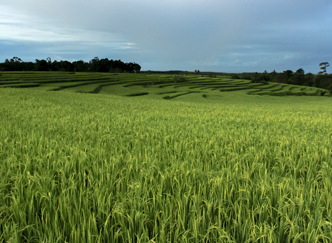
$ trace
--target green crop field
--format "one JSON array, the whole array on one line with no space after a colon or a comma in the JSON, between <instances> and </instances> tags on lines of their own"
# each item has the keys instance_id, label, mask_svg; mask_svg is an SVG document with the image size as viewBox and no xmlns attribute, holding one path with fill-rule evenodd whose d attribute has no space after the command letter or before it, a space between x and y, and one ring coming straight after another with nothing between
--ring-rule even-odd
<instances>
[{"instance_id":1,"label":"green crop field","mask_svg":"<svg viewBox=\"0 0 332 243\"><path fill-rule=\"evenodd\" d=\"M199 75L184 75L148 74L138 74L126 73L122 74L106 73L89 73L57 72L3 72L0 76L0 88L32 88L36 90L59 91L64 91L86 93L96 93L123 96L148 96L154 99L177 99L183 96L194 101L201 100L200 102L211 101L215 101L217 97L226 92L238 92L244 95L258 95L291 96L298 95L320 96L325 90L319 88L273 83L271 82L266 84L258 83L252 83L247 80L233 80L226 76L219 76L211 77ZM325 95L329 95L326 91Z\"/></svg>"},{"instance_id":2,"label":"green crop field","mask_svg":"<svg viewBox=\"0 0 332 243\"><path fill-rule=\"evenodd\" d=\"M225 76L213 78L190 75L182 82L172 75L71 73L32 73L3 73L0 77L0 94L0 242L240 242L332 242L332 115L331 96L320 96L317 88L273 83L265 84L253 84L244 80L231 80Z\"/></svg>"}]
</instances>

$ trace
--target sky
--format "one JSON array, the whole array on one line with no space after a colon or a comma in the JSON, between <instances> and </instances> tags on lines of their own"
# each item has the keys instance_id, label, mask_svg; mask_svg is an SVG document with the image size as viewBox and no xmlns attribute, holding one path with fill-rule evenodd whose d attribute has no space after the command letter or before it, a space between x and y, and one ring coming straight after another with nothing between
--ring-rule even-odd
<instances>
[{"instance_id":1,"label":"sky","mask_svg":"<svg viewBox=\"0 0 332 243\"><path fill-rule=\"evenodd\" d=\"M92 0L83 1L79 0L0 0L0 62L4 62L6 58L19 57L24 61L34 61L38 59L66 60L71 61L80 60L89 61L95 57L139 63L144 70L166 71L171 70L229 72L266 72L302 69L306 72L319 73L319 63L326 62L332 63L332 0L184 0ZM326 72L331 73L332 68Z\"/></svg>"}]
</instances>

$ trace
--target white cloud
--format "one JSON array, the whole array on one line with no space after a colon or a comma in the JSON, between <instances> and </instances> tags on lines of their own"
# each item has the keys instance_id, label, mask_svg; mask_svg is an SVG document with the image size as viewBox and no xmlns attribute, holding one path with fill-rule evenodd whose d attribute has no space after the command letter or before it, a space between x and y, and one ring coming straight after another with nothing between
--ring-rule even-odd
<instances>
[{"instance_id":1,"label":"white cloud","mask_svg":"<svg viewBox=\"0 0 332 243\"><path fill-rule=\"evenodd\" d=\"M312 61L305 59L307 63L315 61L322 56L332 52L329 42L331 38L332 5L331 1L321 0L314 1L308 0L255 0L251 1L243 0L162 0L158 1L142 0L97 0L93 1L65 0L51 1L29 0L2 0L0 6L0 41L29 41L49 44L49 51L54 49L69 53L71 49L85 51L93 56L102 53L130 57L128 53L133 57L140 57L136 62L149 65L159 65L161 69L172 67L177 70L183 67L194 67L200 69L199 65L218 69L218 64L222 70L223 63L239 68L243 66L265 65L276 65L288 55L290 61L301 63L300 57L307 56L313 56Z\"/></svg>"},{"instance_id":2,"label":"white cloud","mask_svg":"<svg viewBox=\"0 0 332 243\"><path fill-rule=\"evenodd\" d=\"M81 28L76 28L69 26L63 26L58 23L54 25L52 21L43 19L39 17L33 17L33 16L15 13L11 8L1 8L0 13L0 39L5 40L25 41L46 42L89 42L101 45L109 45L112 43L117 46L126 42L120 34L111 33L106 31L102 31L85 29L83 25Z\"/></svg>"}]
</instances>

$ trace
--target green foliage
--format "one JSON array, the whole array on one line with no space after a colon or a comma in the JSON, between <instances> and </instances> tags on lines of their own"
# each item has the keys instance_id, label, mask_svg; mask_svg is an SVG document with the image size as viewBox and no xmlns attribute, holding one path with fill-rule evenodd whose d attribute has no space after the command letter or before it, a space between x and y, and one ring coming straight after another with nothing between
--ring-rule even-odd
<instances>
[{"instance_id":1,"label":"green foliage","mask_svg":"<svg viewBox=\"0 0 332 243\"><path fill-rule=\"evenodd\" d=\"M332 83L328 85L330 86L327 87L327 89L330 93L331 96L332 94Z\"/></svg>"},{"instance_id":2,"label":"green foliage","mask_svg":"<svg viewBox=\"0 0 332 243\"><path fill-rule=\"evenodd\" d=\"M206 77L214 78L218 77L214 74L207 74Z\"/></svg>"},{"instance_id":3,"label":"green foliage","mask_svg":"<svg viewBox=\"0 0 332 243\"><path fill-rule=\"evenodd\" d=\"M242 74L241 79L250 80L253 78L249 75L243 75Z\"/></svg>"},{"instance_id":4,"label":"green foliage","mask_svg":"<svg viewBox=\"0 0 332 243\"><path fill-rule=\"evenodd\" d=\"M186 76L184 75L178 76L180 75L173 75L172 80L172 82L179 83L185 82L186 80Z\"/></svg>"},{"instance_id":5,"label":"green foliage","mask_svg":"<svg viewBox=\"0 0 332 243\"><path fill-rule=\"evenodd\" d=\"M216 78L217 77L215 73L211 72L204 72L203 74L202 72L202 77Z\"/></svg>"},{"instance_id":6,"label":"green foliage","mask_svg":"<svg viewBox=\"0 0 332 243\"><path fill-rule=\"evenodd\" d=\"M120 60L109 60L108 58L100 59L96 57L89 61L88 63L81 60L72 62L66 61L56 61L56 60L52 62L50 57L46 58L46 60L40 60L36 59L35 63L29 62L23 62L19 57L14 57L9 61L7 58L4 63L0 63L0 70L9 71L65 71L74 72L72 71L81 72L88 72L86 71L95 72L117 72L121 73L126 72L135 73L139 73L141 68L140 64L129 62L131 63L124 63Z\"/></svg>"},{"instance_id":7,"label":"green foliage","mask_svg":"<svg viewBox=\"0 0 332 243\"><path fill-rule=\"evenodd\" d=\"M230 78L233 79L241 79L239 75L235 74L233 75L231 75Z\"/></svg>"},{"instance_id":8,"label":"green foliage","mask_svg":"<svg viewBox=\"0 0 332 243\"><path fill-rule=\"evenodd\" d=\"M296 77L297 76L304 76L305 74L304 70L301 68L299 69L295 72Z\"/></svg>"},{"instance_id":9,"label":"green foliage","mask_svg":"<svg viewBox=\"0 0 332 243\"><path fill-rule=\"evenodd\" d=\"M257 76L252 78L251 81L253 83L259 83L268 84L268 81L270 81L270 76L266 73L262 73L264 74L257 75Z\"/></svg>"},{"instance_id":10,"label":"green foliage","mask_svg":"<svg viewBox=\"0 0 332 243\"><path fill-rule=\"evenodd\" d=\"M319 242L325 239L328 243L332 233L331 222L332 215L331 204L331 135L332 111L330 100L317 97L258 97L239 95L231 95L222 102L207 105L196 102L171 102L167 100L152 100L143 96L134 98L19 89L0 89L0 186L0 242L219 242Z\"/></svg>"},{"instance_id":11,"label":"green foliage","mask_svg":"<svg viewBox=\"0 0 332 243\"><path fill-rule=\"evenodd\" d=\"M314 85L315 87L319 87L325 89L327 89L330 85L331 83L332 85L332 74L328 75L327 74L323 75L317 75L315 81L314 80Z\"/></svg>"},{"instance_id":12,"label":"green foliage","mask_svg":"<svg viewBox=\"0 0 332 243\"><path fill-rule=\"evenodd\" d=\"M328 62L323 62L319 64L320 68L322 71L319 72L319 74L322 74L320 75L325 74L327 73L326 68L330 66Z\"/></svg>"}]
</instances>

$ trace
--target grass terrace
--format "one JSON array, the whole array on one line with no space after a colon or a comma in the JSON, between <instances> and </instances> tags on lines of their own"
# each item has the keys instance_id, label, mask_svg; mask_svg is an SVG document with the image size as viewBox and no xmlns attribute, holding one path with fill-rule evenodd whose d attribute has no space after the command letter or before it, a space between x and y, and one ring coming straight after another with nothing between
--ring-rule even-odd
<instances>
[{"instance_id":1,"label":"grass terrace","mask_svg":"<svg viewBox=\"0 0 332 243\"><path fill-rule=\"evenodd\" d=\"M37 90L64 91L86 93L105 94L125 96L135 96L138 94L150 96L155 98L174 99L178 97L190 95L198 93L207 100L214 96L215 97L214 91L222 92L245 91L247 94L254 95L320 95L323 90L318 88L274 83L263 84L259 83L252 83L247 80L233 80L226 76L207 77L203 77L199 75L187 75L183 76L177 75L153 74L128 74L106 73L90 73L56 72L4 72L0 77L0 88L32 88ZM173 95L162 95L169 94L173 93Z\"/></svg>"}]
</instances>

